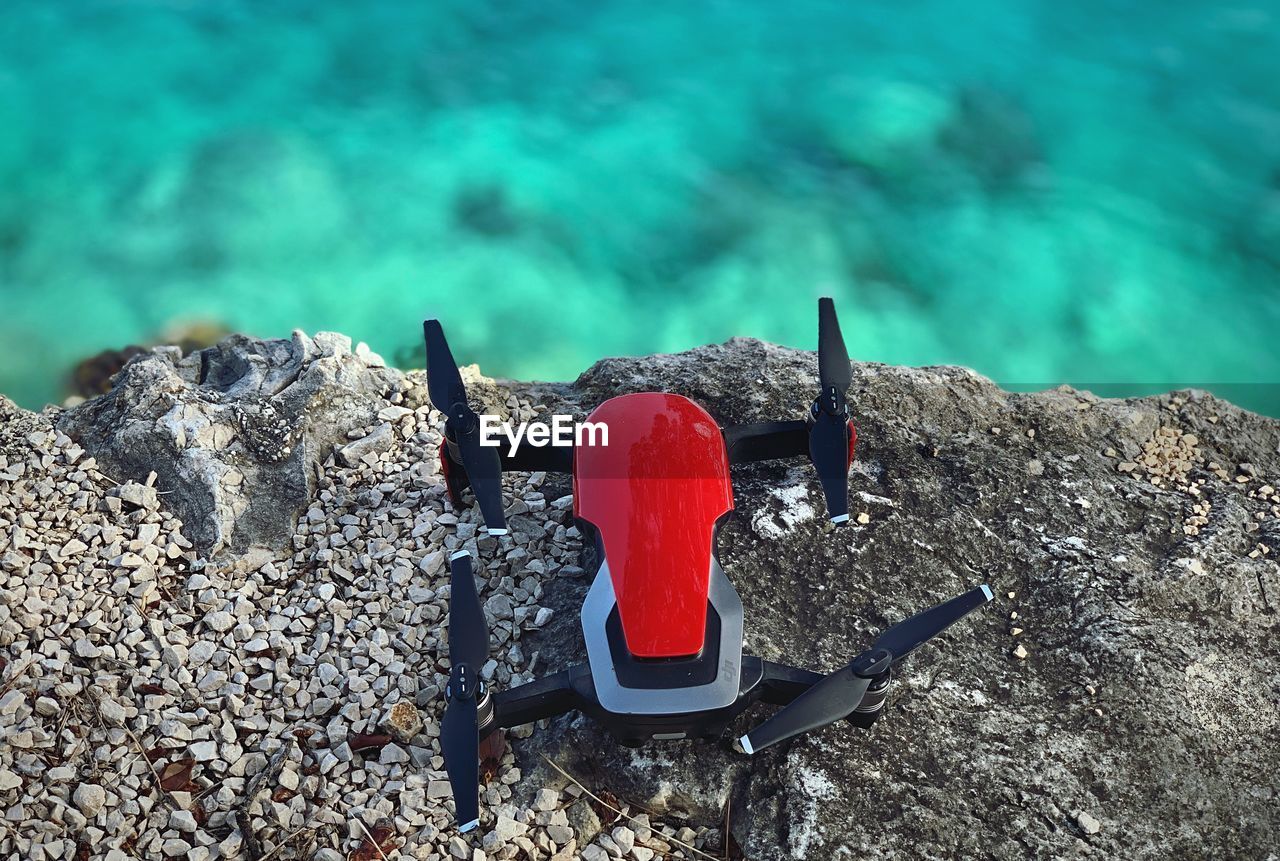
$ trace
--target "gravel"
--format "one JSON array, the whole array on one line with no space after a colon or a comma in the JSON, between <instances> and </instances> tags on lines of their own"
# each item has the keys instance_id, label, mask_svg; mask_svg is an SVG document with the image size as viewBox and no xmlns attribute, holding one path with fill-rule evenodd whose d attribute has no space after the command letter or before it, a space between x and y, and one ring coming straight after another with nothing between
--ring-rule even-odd
<instances>
[{"instance_id":1,"label":"gravel","mask_svg":"<svg viewBox=\"0 0 1280 861\"><path fill-rule=\"evenodd\" d=\"M532 677L520 637L552 620L551 608L539 605L543 585L575 561L569 506L541 504L543 476L513 479L514 497L536 503L518 514L522 524L500 540L484 535L474 510L455 512L447 503L436 456L442 417L428 407L407 405L402 393L390 392L377 424L351 430L350 442L319 464L315 495L297 520L287 553L202 553L183 535L183 525L156 488L143 481L119 484L52 424L56 413L22 414L0 399L8 420L0 431L0 650L0 804L12 829L0 829L0 856L39 859L213 858L340 859L369 846L369 834L379 835L381 851L412 858L567 859L605 851L598 846L579 849L564 807L576 799L555 787L527 787L526 807L514 802L521 775L510 750L501 755L482 794L482 829L457 836L438 738L447 663L448 553L467 548L474 556L494 637L485 676L510 687ZM357 746L358 737L381 733L394 740ZM516 407L532 418L532 403Z\"/></svg>"}]
</instances>

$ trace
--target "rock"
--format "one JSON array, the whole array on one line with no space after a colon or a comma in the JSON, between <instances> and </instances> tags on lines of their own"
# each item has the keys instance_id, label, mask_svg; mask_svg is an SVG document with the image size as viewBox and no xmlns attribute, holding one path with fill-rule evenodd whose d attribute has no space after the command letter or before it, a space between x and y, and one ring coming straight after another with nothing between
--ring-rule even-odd
<instances>
[{"instance_id":1,"label":"rock","mask_svg":"<svg viewBox=\"0 0 1280 861\"><path fill-rule=\"evenodd\" d=\"M379 762L385 765L406 763L410 761L408 753L402 748L394 744L388 744L382 747L379 757Z\"/></svg>"},{"instance_id":2,"label":"rock","mask_svg":"<svg viewBox=\"0 0 1280 861\"><path fill-rule=\"evenodd\" d=\"M224 611L215 611L206 615L204 621L211 629L220 633L224 633L232 628L235 624L235 617L229 613Z\"/></svg>"},{"instance_id":3,"label":"rock","mask_svg":"<svg viewBox=\"0 0 1280 861\"><path fill-rule=\"evenodd\" d=\"M203 741L192 744L188 749L191 756L198 762L207 762L216 759L218 755L218 751L217 744L213 741Z\"/></svg>"},{"instance_id":4,"label":"rock","mask_svg":"<svg viewBox=\"0 0 1280 861\"><path fill-rule=\"evenodd\" d=\"M499 815L496 819L492 833L498 845L510 843L518 836L524 835L528 829L524 823L518 822L504 815Z\"/></svg>"},{"instance_id":5,"label":"rock","mask_svg":"<svg viewBox=\"0 0 1280 861\"><path fill-rule=\"evenodd\" d=\"M73 651L79 658L90 659L97 658L100 654L100 649L87 639L83 638L78 638L73 645Z\"/></svg>"},{"instance_id":6,"label":"rock","mask_svg":"<svg viewBox=\"0 0 1280 861\"><path fill-rule=\"evenodd\" d=\"M10 690L0 697L0 716L14 715L26 700L22 693L16 690Z\"/></svg>"},{"instance_id":7,"label":"rock","mask_svg":"<svg viewBox=\"0 0 1280 861\"><path fill-rule=\"evenodd\" d=\"M556 809L559 803L559 794L556 790L548 788L540 788L535 796L532 805L533 809L539 811L550 811Z\"/></svg>"},{"instance_id":8,"label":"rock","mask_svg":"<svg viewBox=\"0 0 1280 861\"><path fill-rule=\"evenodd\" d=\"M105 722L111 725L120 726L124 724L127 718L127 712L123 705L113 699L108 697L103 697L98 704L98 709L99 713Z\"/></svg>"},{"instance_id":9,"label":"rock","mask_svg":"<svg viewBox=\"0 0 1280 861\"><path fill-rule=\"evenodd\" d=\"M613 841L618 847L624 856L630 853L635 843L635 833L629 828L625 826L617 826L611 831L610 835Z\"/></svg>"},{"instance_id":10,"label":"rock","mask_svg":"<svg viewBox=\"0 0 1280 861\"><path fill-rule=\"evenodd\" d=\"M284 548L296 516L315 493L316 468L353 427L369 424L386 404L382 395L393 386L397 373L371 366L332 339L295 332L292 340L259 341L236 334L210 348L183 357L177 348L159 347L134 359L118 373L110 392L62 412L56 426L91 454L106 472L121 481L145 479L152 470L157 474L153 487L127 483L115 492L126 504L154 510L157 490L169 490L166 503L182 520L186 534L201 552L213 554L224 549L241 554L252 546Z\"/></svg>"},{"instance_id":11,"label":"rock","mask_svg":"<svg viewBox=\"0 0 1280 861\"><path fill-rule=\"evenodd\" d=\"M88 819L93 819L104 808L106 801L106 794L104 788L95 784L80 784L75 790L72 797L73 802L78 810Z\"/></svg>"},{"instance_id":12,"label":"rock","mask_svg":"<svg viewBox=\"0 0 1280 861\"><path fill-rule=\"evenodd\" d=\"M192 813L187 810L175 810L170 813L168 827L186 833L194 833L197 829L197 823Z\"/></svg>"},{"instance_id":13,"label":"rock","mask_svg":"<svg viewBox=\"0 0 1280 861\"><path fill-rule=\"evenodd\" d=\"M1081 811L1076 814L1076 821L1081 830L1088 835L1097 835L1101 830L1101 823L1095 818L1087 812Z\"/></svg>"},{"instance_id":14,"label":"rock","mask_svg":"<svg viewBox=\"0 0 1280 861\"><path fill-rule=\"evenodd\" d=\"M156 488L131 481L127 481L108 491L108 495L118 498L128 507L135 509L156 510L159 506L159 499Z\"/></svg>"},{"instance_id":15,"label":"rock","mask_svg":"<svg viewBox=\"0 0 1280 861\"><path fill-rule=\"evenodd\" d=\"M380 454L390 449L394 442L394 434L391 424L381 423L371 433L339 449L336 454L339 461L345 465L350 466L356 465L364 456L372 454Z\"/></svg>"},{"instance_id":16,"label":"rock","mask_svg":"<svg viewBox=\"0 0 1280 861\"><path fill-rule=\"evenodd\" d=\"M595 839L601 830L602 824L599 816L586 799L579 799L567 808L568 823L580 844L586 844Z\"/></svg>"},{"instance_id":17,"label":"rock","mask_svg":"<svg viewBox=\"0 0 1280 861\"><path fill-rule=\"evenodd\" d=\"M504 594L499 593L492 596L485 601L484 608L487 614L495 620L509 620L514 618L514 605L511 598Z\"/></svg>"},{"instance_id":18,"label":"rock","mask_svg":"<svg viewBox=\"0 0 1280 861\"><path fill-rule=\"evenodd\" d=\"M572 482L554 474L507 477L508 536L486 535L474 507L453 508L437 467L441 417L427 406L423 373L374 368L339 335L290 342L233 339L187 359L161 349L133 360L111 393L68 410L25 413L0 397L0 640L6 659L0 705L0 786L5 820L45 839L27 854L74 854L73 835L100 840L72 794L74 774L38 765L74 743L112 777L112 808L97 812L110 834L139 834L135 854L247 855L235 811L252 791L252 834L284 858L362 839L356 823L389 822L401 854L463 859L621 854L642 861L671 854L667 836L723 847L724 816L747 857L810 860L906 851L924 857L1134 857L1263 857L1280 839L1272 807L1280 789L1274 701L1280 537L1280 425L1198 391L1118 402L1071 390L1011 395L966 369L854 365L849 397L860 440L850 499L867 521L833 529L824 518L819 486L804 460L735 466L735 513L718 532L721 561L745 604L748 651L815 669L843 666L888 625L986 579L1000 598L905 661L873 732L838 724L748 757L723 745L683 741L624 748L579 714L510 730L482 794L492 853L447 830L452 806L438 740L448 666L448 555L470 550L494 626L483 676L495 692L584 661L577 615L597 563L572 520ZM570 385L497 382L463 368L476 407L524 421L555 412L580 416L615 394L658 389L692 395L723 424L801 418L816 387L813 354L740 340L677 355L601 361ZM150 784L137 750L166 750L156 769L190 757L206 820L188 833L186 819L140 801ZM546 764L543 756L653 819L610 819L608 835L580 789ZM416 705L424 724L409 742L368 740L395 702ZM758 724L772 709L761 705L733 722L730 735ZM499 846L496 821L526 828ZM101 651L96 660L74 654L81 638ZM193 791L175 790L177 808L188 810ZM558 801L538 789L565 786ZM324 827L288 838L312 820Z\"/></svg>"},{"instance_id":19,"label":"rock","mask_svg":"<svg viewBox=\"0 0 1280 861\"><path fill-rule=\"evenodd\" d=\"M383 725L387 732L400 741L406 743L423 730L422 717L418 710L410 701L399 701L392 706Z\"/></svg>"},{"instance_id":20,"label":"rock","mask_svg":"<svg viewBox=\"0 0 1280 861\"><path fill-rule=\"evenodd\" d=\"M732 796L733 830L747 857L817 859L863 854L867 846L910 846L920 856L1059 857L1072 855L1078 830L1060 827L1062 798L1105 802L1109 827L1089 838L1098 851L1121 856L1139 844L1155 858L1181 854L1263 855L1280 831L1262 799L1280 795L1280 754L1263 740L1280 729L1268 681L1280 676L1274 608L1280 582L1273 563L1247 557L1246 519L1271 511L1207 465L1249 462L1270 482L1280 471L1280 422L1244 412L1203 392L1113 401L1066 390L1010 394L965 368L912 369L856 364L848 401L859 433L859 463L850 478L851 500L882 497L868 524L825 532L815 519L787 522L775 490L786 489L820 512L822 497L803 461L734 468L736 514L720 532L721 563L744 600L749 652L806 667L838 667L869 645L884 627L986 580L1002 597L909 658L896 680L885 715L871 732L833 726L748 759L713 746L683 743L622 749L590 722L564 719L516 744L526 781L549 782L556 774L540 760L544 754L590 786L601 785L660 816L670 811L715 824ZM549 412L582 410L622 392L656 390L691 393L723 424L793 417L795 393L814 379L813 355L738 339L672 356L605 359L555 394L538 390ZM538 602L557 611L545 631L521 639L525 651L540 650L539 675L584 661L574 622L591 577L560 577ZM1184 537L1181 527L1196 496L1177 487L1199 475L1209 480L1219 535ZM1099 453L1106 447L1155 465L1124 473ZM1016 611L1018 627L1035 633L1034 649L1008 641L1009 613ZM770 711L761 706L733 725L736 732L758 724ZM1211 655L1219 663L1187 670L1187 655ZM1180 558L1200 559L1210 579L1176 563ZM991 818L986 812L1012 804L1019 815ZM989 823L980 835L963 824L970 817ZM1163 488L1137 475L1158 470ZM1020 786L1040 786L1040 797L1017 793ZM1069 500L1084 497L1092 503L1087 513ZM1084 694L1082 680L1097 684L1097 696ZM1255 834L1232 823L1263 823ZM1195 820L1195 837L1176 824ZM1157 430L1177 425L1177 438Z\"/></svg>"}]
</instances>

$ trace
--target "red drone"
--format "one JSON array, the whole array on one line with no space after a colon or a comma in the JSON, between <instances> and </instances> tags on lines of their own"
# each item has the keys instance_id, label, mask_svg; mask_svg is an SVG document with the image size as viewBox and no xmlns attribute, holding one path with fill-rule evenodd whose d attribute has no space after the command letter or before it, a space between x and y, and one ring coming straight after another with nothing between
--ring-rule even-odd
<instances>
[{"instance_id":1,"label":"red drone","mask_svg":"<svg viewBox=\"0 0 1280 861\"><path fill-rule=\"evenodd\" d=\"M743 605L716 558L716 531L733 508L730 465L808 455L821 483L832 522L848 522L848 475L857 438L844 395L852 380L851 365L831 299L819 299L818 395L806 419L722 427L699 405L680 395L646 392L615 397L595 408L588 420L608 427L608 444L574 447L519 447L514 454L481 443L479 417L469 406L464 385L438 320L424 322L430 399L447 418L440 456L452 503L461 507L463 489L471 487L490 534L506 533L500 474L505 470L558 472L573 475L574 515L585 540L594 544L598 568L580 614L588 661L507 691L492 692L478 674L489 655L489 633L466 551L452 555L449 618L450 677L440 738L462 832L479 825L479 740L490 732L577 710L603 725L620 743L633 746L652 740L719 738L733 719L759 700L783 708L738 741L747 754L843 719L865 729L879 717L890 685L892 668L915 649L993 598L985 584L889 628L848 666L826 675L743 654Z\"/></svg>"}]
</instances>

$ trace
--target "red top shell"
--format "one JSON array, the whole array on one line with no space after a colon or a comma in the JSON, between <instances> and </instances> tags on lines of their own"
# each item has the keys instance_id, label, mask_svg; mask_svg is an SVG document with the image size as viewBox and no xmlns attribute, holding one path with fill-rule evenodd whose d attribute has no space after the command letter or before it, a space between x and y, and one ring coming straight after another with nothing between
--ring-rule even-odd
<instances>
[{"instance_id":1,"label":"red top shell","mask_svg":"<svg viewBox=\"0 0 1280 861\"><path fill-rule=\"evenodd\" d=\"M695 655L703 648L715 522L734 507L728 461L721 428L703 408L687 398L672 394L640 393L612 398L595 409L588 419L608 427L608 445L581 445L575 448L574 483L575 514L598 528L616 597L628 651L639 658L668 658Z\"/></svg>"}]
</instances>

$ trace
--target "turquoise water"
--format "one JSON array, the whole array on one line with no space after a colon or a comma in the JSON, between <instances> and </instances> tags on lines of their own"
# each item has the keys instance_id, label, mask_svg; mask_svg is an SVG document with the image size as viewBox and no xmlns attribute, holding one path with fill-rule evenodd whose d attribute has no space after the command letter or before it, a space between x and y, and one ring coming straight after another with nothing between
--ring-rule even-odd
<instances>
[{"instance_id":1,"label":"turquoise water","mask_svg":"<svg viewBox=\"0 0 1280 861\"><path fill-rule=\"evenodd\" d=\"M500 376L569 379L601 355L674 350L742 334L812 348L816 295L834 294L855 357L903 363L963 362L1007 384L1117 383L1110 391L1144 391L1180 384L1210 385L1257 409L1280 412L1280 7L1270 4L1076 2L563 2L66 2L7 0L0 11L0 390L30 406L61 397L67 369L91 352L150 339L178 320L210 320L263 336L339 328L403 364L417 363L421 317L442 315L458 356Z\"/></svg>"}]
</instances>

